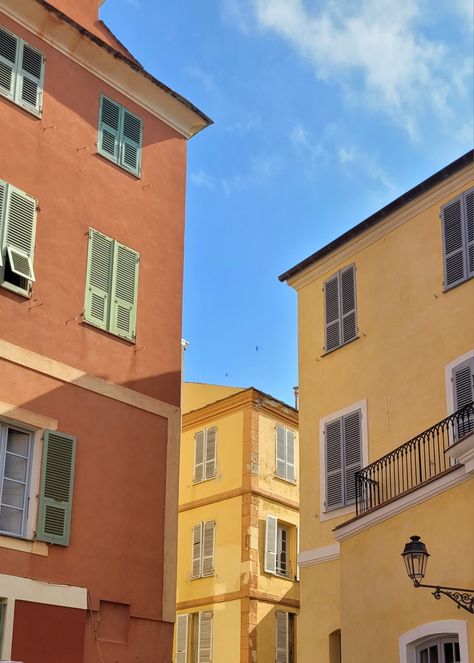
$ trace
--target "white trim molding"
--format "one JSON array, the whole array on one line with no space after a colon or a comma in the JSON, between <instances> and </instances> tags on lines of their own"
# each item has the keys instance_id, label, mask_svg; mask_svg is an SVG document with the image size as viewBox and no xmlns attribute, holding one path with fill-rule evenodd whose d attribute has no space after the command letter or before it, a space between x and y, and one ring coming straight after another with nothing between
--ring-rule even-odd
<instances>
[{"instance_id":1,"label":"white trim molding","mask_svg":"<svg viewBox=\"0 0 474 663\"><path fill-rule=\"evenodd\" d=\"M436 636L454 635L458 637L460 649L460 655L462 663L469 663L467 628L466 622L461 620L444 620L423 624L400 636L399 641L399 659L400 663L416 663L416 647L424 641Z\"/></svg>"},{"instance_id":2,"label":"white trim molding","mask_svg":"<svg viewBox=\"0 0 474 663\"><path fill-rule=\"evenodd\" d=\"M446 452L450 459L455 460L464 465L467 473L470 474L474 474L474 433L471 433L448 448Z\"/></svg>"},{"instance_id":3,"label":"white trim molding","mask_svg":"<svg viewBox=\"0 0 474 663\"><path fill-rule=\"evenodd\" d=\"M311 566L332 561L339 559L340 553L340 543L336 543L327 546L306 550L299 553L298 558L298 563L300 567Z\"/></svg>"},{"instance_id":4,"label":"white trim molding","mask_svg":"<svg viewBox=\"0 0 474 663\"><path fill-rule=\"evenodd\" d=\"M474 348L461 355L450 362L445 367L445 374L446 396L447 411L448 415L454 413L455 409L454 402L454 393L452 379L452 373L454 368L460 364L474 357Z\"/></svg>"}]
</instances>

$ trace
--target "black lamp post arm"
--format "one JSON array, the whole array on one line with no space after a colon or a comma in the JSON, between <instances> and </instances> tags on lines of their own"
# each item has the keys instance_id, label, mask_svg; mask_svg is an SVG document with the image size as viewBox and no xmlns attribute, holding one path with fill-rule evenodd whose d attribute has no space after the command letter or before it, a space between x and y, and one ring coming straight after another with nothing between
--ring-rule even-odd
<instances>
[{"instance_id":1,"label":"black lamp post arm","mask_svg":"<svg viewBox=\"0 0 474 663\"><path fill-rule=\"evenodd\" d=\"M470 589L456 588L452 587L428 585L415 582L414 587L422 587L435 590L432 593L436 600L440 600L441 595L445 595L457 604L458 608L462 608L474 615L474 590Z\"/></svg>"}]
</instances>

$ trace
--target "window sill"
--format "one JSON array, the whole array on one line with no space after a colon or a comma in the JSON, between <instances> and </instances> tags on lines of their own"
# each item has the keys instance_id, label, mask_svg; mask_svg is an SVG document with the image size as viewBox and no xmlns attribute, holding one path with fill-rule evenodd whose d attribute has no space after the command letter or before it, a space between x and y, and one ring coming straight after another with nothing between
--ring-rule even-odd
<instances>
[{"instance_id":1,"label":"window sill","mask_svg":"<svg viewBox=\"0 0 474 663\"><path fill-rule=\"evenodd\" d=\"M31 299L31 288L26 290L17 286L6 281L4 281L0 284L2 288L4 288L26 299Z\"/></svg>"},{"instance_id":2,"label":"window sill","mask_svg":"<svg viewBox=\"0 0 474 663\"><path fill-rule=\"evenodd\" d=\"M329 510L325 511L320 514L320 522L338 518L344 516L354 513L355 515L355 501L354 503L341 507L337 508L333 510Z\"/></svg>"},{"instance_id":3,"label":"window sill","mask_svg":"<svg viewBox=\"0 0 474 663\"><path fill-rule=\"evenodd\" d=\"M122 171L132 176L134 179L139 180L141 179L141 170L137 173L122 165L115 160L110 156L103 152L97 150L96 155L101 158L105 159L109 163L114 165Z\"/></svg>"},{"instance_id":4,"label":"window sill","mask_svg":"<svg viewBox=\"0 0 474 663\"><path fill-rule=\"evenodd\" d=\"M136 345L136 336L132 339L113 332L104 327L100 326L97 324L88 320L83 316L83 323L94 328L99 330L112 337L126 342L132 345Z\"/></svg>"},{"instance_id":5,"label":"window sill","mask_svg":"<svg viewBox=\"0 0 474 663\"><path fill-rule=\"evenodd\" d=\"M0 534L0 548L5 548L22 552L44 556L48 556L49 552L48 544L34 540L26 539L4 534Z\"/></svg>"},{"instance_id":6,"label":"window sill","mask_svg":"<svg viewBox=\"0 0 474 663\"><path fill-rule=\"evenodd\" d=\"M17 101L7 94L2 90L0 90L0 96L1 96L9 101L14 105L24 111L38 119L42 119L42 107L38 110Z\"/></svg>"},{"instance_id":7,"label":"window sill","mask_svg":"<svg viewBox=\"0 0 474 663\"><path fill-rule=\"evenodd\" d=\"M324 357L331 354L336 351L340 349L349 345L355 341L359 340L362 336L358 335L357 336L350 340L336 347L331 349L332 350L323 351L320 357Z\"/></svg>"},{"instance_id":8,"label":"window sill","mask_svg":"<svg viewBox=\"0 0 474 663\"><path fill-rule=\"evenodd\" d=\"M444 293L450 292L451 291L469 281L474 279L474 274L471 274L461 281L458 282L447 287L444 287L443 292Z\"/></svg>"},{"instance_id":9,"label":"window sill","mask_svg":"<svg viewBox=\"0 0 474 663\"><path fill-rule=\"evenodd\" d=\"M273 476L273 478L283 482L287 484L289 484L293 486L297 486L297 480L286 479L286 478L274 473Z\"/></svg>"},{"instance_id":10,"label":"window sill","mask_svg":"<svg viewBox=\"0 0 474 663\"><path fill-rule=\"evenodd\" d=\"M195 485L199 485L216 479L217 477L217 475L215 475L215 476L204 479L197 481L193 480L192 483L193 487Z\"/></svg>"}]
</instances>

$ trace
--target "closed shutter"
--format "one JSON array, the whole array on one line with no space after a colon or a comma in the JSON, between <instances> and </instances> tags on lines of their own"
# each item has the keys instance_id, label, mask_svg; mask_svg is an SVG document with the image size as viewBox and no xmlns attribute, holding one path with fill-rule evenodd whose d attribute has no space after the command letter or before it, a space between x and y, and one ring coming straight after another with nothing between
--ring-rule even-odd
<instances>
[{"instance_id":1,"label":"closed shutter","mask_svg":"<svg viewBox=\"0 0 474 663\"><path fill-rule=\"evenodd\" d=\"M343 462L342 439L342 420L338 419L326 424L325 429L326 465L326 509L329 510L343 505Z\"/></svg>"},{"instance_id":2,"label":"closed shutter","mask_svg":"<svg viewBox=\"0 0 474 663\"><path fill-rule=\"evenodd\" d=\"M203 524L203 534L202 557L202 571L201 575L204 576L212 575L214 572L214 560L215 538L215 521L208 521Z\"/></svg>"},{"instance_id":3,"label":"closed shutter","mask_svg":"<svg viewBox=\"0 0 474 663\"><path fill-rule=\"evenodd\" d=\"M361 469L361 428L360 424L361 414L359 410L343 417L344 450L345 496L344 503L348 504L354 501L356 497L355 478L355 473Z\"/></svg>"},{"instance_id":4,"label":"closed shutter","mask_svg":"<svg viewBox=\"0 0 474 663\"><path fill-rule=\"evenodd\" d=\"M110 331L127 339L134 340L136 336L136 318L138 287L139 254L135 251L123 245L116 242L112 282L112 293L111 314Z\"/></svg>"},{"instance_id":5,"label":"closed shutter","mask_svg":"<svg viewBox=\"0 0 474 663\"><path fill-rule=\"evenodd\" d=\"M212 427L206 430L206 435L205 456L206 460L205 467L205 478L208 479L215 477L216 473L216 457L217 435L217 427Z\"/></svg>"},{"instance_id":6,"label":"closed shutter","mask_svg":"<svg viewBox=\"0 0 474 663\"><path fill-rule=\"evenodd\" d=\"M75 459L76 445L76 438L66 434L45 430L39 500L39 507L38 524L36 538L39 540L61 545L69 545Z\"/></svg>"},{"instance_id":7,"label":"closed shutter","mask_svg":"<svg viewBox=\"0 0 474 663\"><path fill-rule=\"evenodd\" d=\"M464 247L463 208L461 195L442 209L443 239L445 274L444 286L447 288L463 281L466 277L466 271Z\"/></svg>"},{"instance_id":8,"label":"closed shutter","mask_svg":"<svg viewBox=\"0 0 474 663\"><path fill-rule=\"evenodd\" d=\"M3 181L0 180L0 243L3 236L3 230L5 223L6 210L7 200L7 184ZM3 248L0 244L0 267L3 266Z\"/></svg>"},{"instance_id":9,"label":"closed shutter","mask_svg":"<svg viewBox=\"0 0 474 663\"><path fill-rule=\"evenodd\" d=\"M266 572L276 574L277 542L277 518L267 514L266 520L265 543L265 553L264 568Z\"/></svg>"},{"instance_id":10,"label":"closed shutter","mask_svg":"<svg viewBox=\"0 0 474 663\"><path fill-rule=\"evenodd\" d=\"M328 351L337 347L341 344L340 335L340 310L339 297L338 274L326 281L324 286L325 304L325 350Z\"/></svg>"},{"instance_id":11,"label":"closed shutter","mask_svg":"<svg viewBox=\"0 0 474 663\"><path fill-rule=\"evenodd\" d=\"M36 221L36 213L37 201L32 197L13 187L9 186L6 214L5 238L4 242L7 249L11 270L23 278L34 281L33 259Z\"/></svg>"},{"instance_id":12,"label":"closed shutter","mask_svg":"<svg viewBox=\"0 0 474 663\"><path fill-rule=\"evenodd\" d=\"M204 477L204 451L205 431L200 431L195 434L194 441L195 439L194 458L194 482L199 482L203 481Z\"/></svg>"},{"instance_id":13,"label":"closed shutter","mask_svg":"<svg viewBox=\"0 0 474 663\"><path fill-rule=\"evenodd\" d=\"M10 33L0 28L0 92L4 95L13 100L14 98L16 83L16 72L19 44L19 39Z\"/></svg>"},{"instance_id":14,"label":"closed shutter","mask_svg":"<svg viewBox=\"0 0 474 663\"><path fill-rule=\"evenodd\" d=\"M296 481L295 455L295 433L287 428L286 433L286 479L289 481Z\"/></svg>"},{"instance_id":15,"label":"closed shutter","mask_svg":"<svg viewBox=\"0 0 474 663\"><path fill-rule=\"evenodd\" d=\"M19 69L18 84L18 102L31 110L41 112L42 105L43 85L44 55L24 42L22 44L21 65Z\"/></svg>"},{"instance_id":16,"label":"closed shutter","mask_svg":"<svg viewBox=\"0 0 474 663\"><path fill-rule=\"evenodd\" d=\"M275 657L275 663L289 663L289 642L288 613L279 611L276 611L275 615L276 617L276 634Z\"/></svg>"},{"instance_id":17,"label":"closed shutter","mask_svg":"<svg viewBox=\"0 0 474 663\"><path fill-rule=\"evenodd\" d=\"M113 101L105 97L101 97L99 125L98 152L118 163L119 158L119 148L121 121L121 106Z\"/></svg>"},{"instance_id":18,"label":"closed shutter","mask_svg":"<svg viewBox=\"0 0 474 663\"><path fill-rule=\"evenodd\" d=\"M342 328L342 343L345 343L357 337L356 310L355 267L352 265L341 271L340 276L341 290L341 306Z\"/></svg>"},{"instance_id":19,"label":"closed shutter","mask_svg":"<svg viewBox=\"0 0 474 663\"><path fill-rule=\"evenodd\" d=\"M282 478L286 478L286 430L283 426L277 425L276 430L276 472L277 476Z\"/></svg>"},{"instance_id":20,"label":"closed shutter","mask_svg":"<svg viewBox=\"0 0 474 663\"><path fill-rule=\"evenodd\" d=\"M199 613L198 645L198 663L212 663L212 625L213 613L209 611Z\"/></svg>"},{"instance_id":21,"label":"closed shutter","mask_svg":"<svg viewBox=\"0 0 474 663\"><path fill-rule=\"evenodd\" d=\"M296 529L297 550L296 573L296 580L299 581L300 579L300 567L299 563L300 545L300 529L298 526Z\"/></svg>"},{"instance_id":22,"label":"closed shutter","mask_svg":"<svg viewBox=\"0 0 474 663\"><path fill-rule=\"evenodd\" d=\"M454 403L455 411L457 411L474 401L474 357L456 366L453 370L452 378L454 395ZM456 425L456 438L459 439L471 432L474 428L474 414L466 414L457 418Z\"/></svg>"},{"instance_id":23,"label":"closed shutter","mask_svg":"<svg viewBox=\"0 0 474 663\"><path fill-rule=\"evenodd\" d=\"M182 614L177 616L176 627L176 663L187 663L188 636L189 620L189 614Z\"/></svg>"},{"instance_id":24,"label":"closed shutter","mask_svg":"<svg viewBox=\"0 0 474 663\"><path fill-rule=\"evenodd\" d=\"M191 578L199 578L201 575L202 542L202 534L203 524L199 523L193 527L192 532L192 567Z\"/></svg>"},{"instance_id":25,"label":"closed shutter","mask_svg":"<svg viewBox=\"0 0 474 663\"><path fill-rule=\"evenodd\" d=\"M125 109L123 109L122 139L121 150L121 165L135 174L139 176L141 169L141 157L142 135L142 120Z\"/></svg>"},{"instance_id":26,"label":"closed shutter","mask_svg":"<svg viewBox=\"0 0 474 663\"><path fill-rule=\"evenodd\" d=\"M89 239L85 299L85 320L103 329L107 329L109 324L109 317L112 282L112 271L114 247L114 240L90 228Z\"/></svg>"},{"instance_id":27,"label":"closed shutter","mask_svg":"<svg viewBox=\"0 0 474 663\"><path fill-rule=\"evenodd\" d=\"M469 275L474 275L474 189L465 194L465 208L467 232L467 267Z\"/></svg>"}]
</instances>

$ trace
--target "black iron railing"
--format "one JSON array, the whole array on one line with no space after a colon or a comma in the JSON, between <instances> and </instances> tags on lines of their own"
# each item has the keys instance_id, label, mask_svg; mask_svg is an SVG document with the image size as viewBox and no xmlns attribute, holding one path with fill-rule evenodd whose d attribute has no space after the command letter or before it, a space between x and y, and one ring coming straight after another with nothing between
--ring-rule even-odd
<instances>
[{"instance_id":1,"label":"black iron railing","mask_svg":"<svg viewBox=\"0 0 474 663\"><path fill-rule=\"evenodd\" d=\"M374 462L357 472L355 476L356 488L356 515L364 513L427 482L450 468L454 464L445 452L450 445L474 430L474 403L471 402L456 412Z\"/></svg>"}]
</instances>

